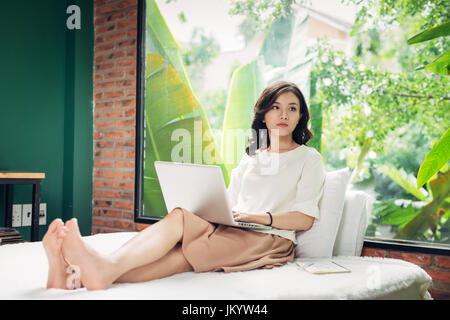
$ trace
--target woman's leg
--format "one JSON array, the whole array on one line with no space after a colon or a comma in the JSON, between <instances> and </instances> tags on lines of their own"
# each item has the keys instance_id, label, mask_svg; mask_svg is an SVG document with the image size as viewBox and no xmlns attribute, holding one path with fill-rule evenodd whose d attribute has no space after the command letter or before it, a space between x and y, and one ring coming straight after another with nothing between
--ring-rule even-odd
<instances>
[{"instance_id":1,"label":"woman's leg","mask_svg":"<svg viewBox=\"0 0 450 320\"><path fill-rule=\"evenodd\" d=\"M143 282L158 279L185 272L193 271L192 267L186 259L182 251L180 242L162 258L154 262L131 270L120 276L114 283L130 283Z\"/></svg>"},{"instance_id":2,"label":"woman's leg","mask_svg":"<svg viewBox=\"0 0 450 320\"><path fill-rule=\"evenodd\" d=\"M123 274L133 269L149 264L158 260L167 254L182 239L183 233L183 210L179 208L174 208L165 218L143 230L117 250L108 256L101 255L92 248L84 243L80 235L76 232L69 231L65 237L62 247L62 251L64 256L71 264L80 266L81 271L81 281L88 290L106 289L117 279ZM66 223L69 230L73 229L69 224L76 223L76 219L73 219Z\"/></svg>"}]
</instances>

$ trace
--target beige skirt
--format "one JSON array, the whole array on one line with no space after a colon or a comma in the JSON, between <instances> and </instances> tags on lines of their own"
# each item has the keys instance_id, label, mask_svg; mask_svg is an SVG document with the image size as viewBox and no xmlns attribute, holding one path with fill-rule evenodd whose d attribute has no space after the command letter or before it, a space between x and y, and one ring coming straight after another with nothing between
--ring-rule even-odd
<instances>
[{"instance_id":1,"label":"beige skirt","mask_svg":"<svg viewBox=\"0 0 450 320\"><path fill-rule=\"evenodd\" d=\"M186 209L181 208L184 212L184 232L182 242L182 250L186 259L191 265L195 272L220 271L228 272L243 271L261 268L267 269L283 265L294 260L294 245L292 241L279 236L265 233L256 232L234 227L213 224L195 215Z\"/></svg>"}]
</instances>

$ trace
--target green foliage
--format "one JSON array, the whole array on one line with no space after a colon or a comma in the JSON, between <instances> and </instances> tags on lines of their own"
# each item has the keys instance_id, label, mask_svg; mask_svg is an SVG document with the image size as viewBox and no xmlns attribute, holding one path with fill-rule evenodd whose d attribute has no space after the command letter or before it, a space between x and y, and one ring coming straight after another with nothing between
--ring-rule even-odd
<instances>
[{"instance_id":1,"label":"green foliage","mask_svg":"<svg viewBox=\"0 0 450 320\"><path fill-rule=\"evenodd\" d=\"M442 215L449 210L450 206L448 201L447 201L450 196L450 171L447 172L436 179L430 181L430 186L433 197L432 201L428 202L408 223L399 228L398 232L396 233L395 238L404 239L418 239L427 233L434 234L440 224Z\"/></svg>"},{"instance_id":2,"label":"green foliage","mask_svg":"<svg viewBox=\"0 0 450 320\"><path fill-rule=\"evenodd\" d=\"M206 109L207 114L209 119L210 119L211 127L217 130L221 130L223 123L224 116L225 110L226 105L227 93L226 89L220 88L220 89L208 91L205 95L202 96L202 102ZM217 136L219 146L221 143L220 136Z\"/></svg>"},{"instance_id":3,"label":"green foliage","mask_svg":"<svg viewBox=\"0 0 450 320\"><path fill-rule=\"evenodd\" d=\"M293 15L286 16L288 17L278 19L271 27L268 31L265 38L261 51L265 61L265 64L270 65L274 67L285 67L288 62L288 58L295 18Z\"/></svg>"},{"instance_id":4,"label":"green foliage","mask_svg":"<svg viewBox=\"0 0 450 320\"><path fill-rule=\"evenodd\" d=\"M317 93L314 98L313 103L322 103L324 107L324 125L331 134L339 132L339 138L346 141L349 146L361 148L365 140L369 139L373 142L371 149L377 153L383 153L387 134L413 121L421 124L424 131L421 133L428 137L436 137L446 129L448 121L448 99L445 87L449 84L447 78L437 80L429 75L420 73L394 73L366 66L359 57L347 57L344 53L335 51L326 41L321 41L318 46L316 58L311 71L318 80L316 84Z\"/></svg>"},{"instance_id":5,"label":"green foliage","mask_svg":"<svg viewBox=\"0 0 450 320\"><path fill-rule=\"evenodd\" d=\"M419 67L418 70L424 68L436 74L443 75L450 75L450 51L447 51L435 60L428 64L423 67Z\"/></svg>"},{"instance_id":6,"label":"green foliage","mask_svg":"<svg viewBox=\"0 0 450 320\"><path fill-rule=\"evenodd\" d=\"M389 26L403 25L412 17L420 19L419 25L424 28L428 28L434 26L450 19L450 13L448 9L448 2L445 0L435 0L431 1L427 0L348 0L341 0L345 3L353 3L361 6L361 9L358 13L353 28L353 35L365 28L380 25L391 25Z\"/></svg>"},{"instance_id":7,"label":"green foliage","mask_svg":"<svg viewBox=\"0 0 450 320\"><path fill-rule=\"evenodd\" d=\"M253 107L265 86L263 71L264 71L264 65L262 57L251 62L236 69L231 80L224 117L222 134L221 153L223 156L225 167L229 173L238 164L244 153L249 138L248 129L251 128L251 123L253 115ZM228 177L226 177L226 186L229 182Z\"/></svg>"},{"instance_id":8,"label":"green foliage","mask_svg":"<svg viewBox=\"0 0 450 320\"><path fill-rule=\"evenodd\" d=\"M185 23L187 22L184 12L180 12L178 15L179 20L184 23Z\"/></svg>"},{"instance_id":9,"label":"green foliage","mask_svg":"<svg viewBox=\"0 0 450 320\"><path fill-rule=\"evenodd\" d=\"M424 190L420 190L416 189L415 184L416 186L416 181L415 177L411 174L407 174L403 169L397 169L391 165L385 164L378 167L379 170L384 173L388 176L409 193L411 194L416 198L422 201L428 201L427 196L423 194L426 193Z\"/></svg>"},{"instance_id":10,"label":"green foliage","mask_svg":"<svg viewBox=\"0 0 450 320\"><path fill-rule=\"evenodd\" d=\"M413 219L417 212L413 207L411 203L405 207L397 206L393 201L389 201L380 204L375 210L380 214L381 218L381 223L387 225L392 225L400 227L404 226L406 224Z\"/></svg>"},{"instance_id":11,"label":"green foliage","mask_svg":"<svg viewBox=\"0 0 450 320\"><path fill-rule=\"evenodd\" d=\"M447 129L446 131L434 147L426 156L421 166L417 175L417 188L421 187L424 184L436 175L436 174L443 166L447 164L450 159L450 129Z\"/></svg>"},{"instance_id":12,"label":"green foliage","mask_svg":"<svg viewBox=\"0 0 450 320\"><path fill-rule=\"evenodd\" d=\"M268 30L273 23L277 20L285 17L291 14L292 10L291 8L295 0L231 0L231 7L228 14L235 15L241 15L246 16L247 21L243 22L247 25L251 25L254 31L263 30Z\"/></svg>"},{"instance_id":13,"label":"green foliage","mask_svg":"<svg viewBox=\"0 0 450 320\"><path fill-rule=\"evenodd\" d=\"M437 26L433 27L421 32L418 34L410 38L407 43L409 44L409 45L426 41L434 39L442 36L446 36L450 34L450 21L447 21Z\"/></svg>"},{"instance_id":14,"label":"green foliage","mask_svg":"<svg viewBox=\"0 0 450 320\"><path fill-rule=\"evenodd\" d=\"M376 65L384 65L387 59L395 59L403 71L412 70L420 65L426 65L437 59L442 53L450 50L450 43L443 38L437 39L423 43L415 48L408 45L407 41L411 34L417 34L427 28L436 26L450 20L449 11L445 1L411 0L347 0L346 3L354 3L362 5L361 9L358 13L351 34L357 40L354 51L357 56L364 57L366 63ZM374 55L369 48L373 50L373 46L369 38L374 29L383 33L382 44L379 52ZM364 38L362 44L358 39Z\"/></svg>"},{"instance_id":15,"label":"green foliage","mask_svg":"<svg viewBox=\"0 0 450 320\"><path fill-rule=\"evenodd\" d=\"M450 136L448 127L445 133L433 148L426 156L419 170L417 182L418 187L422 185L426 182L431 192L432 198L410 222L400 228L395 237L404 238L416 238L424 235L435 234L440 241L442 241L441 234L439 228L443 223L441 217L445 213L450 209L450 172L447 164L450 158ZM427 41L436 38L447 36L450 32L450 23L446 22L436 27L430 28L414 36L408 40L409 44ZM450 74L450 49L431 63L424 67L436 74L445 75ZM445 166L447 167L445 172L441 176L437 176L437 172Z\"/></svg>"},{"instance_id":16,"label":"green foliage","mask_svg":"<svg viewBox=\"0 0 450 320\"><path fill-rule=\"evenodd\" d=\"M249 17L245 17L245 18L238 27L240 34L244 36L246 46L251 40L252 40L255 34L258 30L258 22L253 19L254 18Z\"/></svg>"},{"instance_id":17,"label":"green foliage","mask_svg":"<svg viewBox=\"0 0 450 320\"><path fill-rule=\"evenodd\" d=\"M196 27L193 31L190 41L184 48L182 53L183 61L186 66L201 70L213 60L217 55L220 51L220 46L213 36L209 36L205 35L205 31L203 29Z\"/></svg>"},{"instance_id":18,"label":"green foliage","mask_svg":"<svg viewBox=\"0 0 450 320\"><path fill-rule=\"evenodd\" d=\"M355 184L360 188L364 184L375 189L377 197L381 199L375 203L373 216L366 235L376 236L379 228L389 226L394 238L428 241L448 241L448 216L444 199L448 196L447 173L440 178L436 175L426 185L427 190L420 192L417 188L423 185L414 179L420 162L411 163L407 158L418 160L417 150L426 146L428 151L432 141L436 141L449 126L448 78L434 76L424 72L413 72L416 66L423 63L428 64L426 69L442 75L446 74L446 54L440 56L441 52L447 50L450 44L435 35L447 32L445 27L422 33L429 40L418 50L407 46L408 35L416 33L424 26L432 26L448 20L448 10L441 10L445 7L443 2L374 0L362 1L350 1L364 6L358 14L352 33L354 40L354 55L347 60L344 54L337 52L324 42L318 46L317 63L312 71L319 80L316 87L315 103L321 103L325 106L324 119L324 147L340 153L337 163L345 159L347 165L361 170L360 181ZM430 164L434 169L447 166L448 156L441 146L450 144L442 137L439 152L429 151ZM417 129L422 139L415 144L412 140L389 140L393 132L412 131ZM393 199L420 198L417 206L396 204ZM367 160L361 156L369 142L372 153L377 156ZM430 169L426 182L433 175ZM391 156L397 154L397 158Z\"/></svg>"},{"instance_id":19,"label":"green foliage","mask_svg":"<svg viewBox=\"0 0 450 320\"><path fill-rule=\"evenodd\" d=\"M181 48L181 52L183 63L192 82L197 83L201 83L203 80L203 69L217 56L220 51L220 45L213 36L207 36L202 28L194 28L194 29L189 42L186 46ZM197 87L194 84L194 89Z\"/></svg>"},{"instance_id":20,"label":"green foliage","mask_svg":"<svg viewBox=\"0 0 450 320\"><path fill-rule=\"evenodd\" d=\"M432 28L430 28L408 39L408 44L413 44L428 41L433 39L442 37L450 35L450 20L444 23ZM436 74L443 75L450 75L450 49L445 52L433 61L424 66L417 68L419 70L424 68Z\"/></svg>"},{"instance_id":21,"label":"green foliage","mask_svg":"<svg viewBox=\"0 0 450 320\"><path fill-rule=\"evenodd\" d=\"M205 109L213 129L220 130L223 121L222 117L224 113L225 106L226 94L224 90L219 90L215 92L203 92L202 85L205 80L204 77L204 70L220 52L220 45L212 35L208 36L206 35L204 30L200 28L194 28L189 42L180 49L184 64L193 88ZM217 141L220 146L220 137L217 137Z\"/></svg>"}]
</instances>

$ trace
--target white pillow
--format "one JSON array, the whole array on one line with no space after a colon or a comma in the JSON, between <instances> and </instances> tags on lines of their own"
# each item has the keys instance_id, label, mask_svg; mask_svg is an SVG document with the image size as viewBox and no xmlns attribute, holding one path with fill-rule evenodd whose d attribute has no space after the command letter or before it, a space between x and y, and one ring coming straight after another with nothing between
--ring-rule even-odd
<instances>
[{"instance_id":1,"label":"white pillow","mask_svg":"<svg viewBox=\"0 0 450 320\"><path fill-rule=\"evenodd\" d=\"M341 220L333 250L333 256L360 256L363 246L365 233L373 210L373 205L374 199L365 192L358 190L348 190L345 200L343 212Z\"/></svg>"},{"instance_id":2,"label":"white pillow","mask_svg":"<svg viewBox=\"0 0 450 320\"><path fill-rule=\"evenodd\" d=\"M296 232L296 236L298 243L295 249L295 257L300 258L308 258L331 257L343 209L345 195L351 173L349 168L344 168L335 171L327 172L325 178L323 196L319 202L320 220L315 219L313 225L309 230Z\"/></svg>"}]
</instances>

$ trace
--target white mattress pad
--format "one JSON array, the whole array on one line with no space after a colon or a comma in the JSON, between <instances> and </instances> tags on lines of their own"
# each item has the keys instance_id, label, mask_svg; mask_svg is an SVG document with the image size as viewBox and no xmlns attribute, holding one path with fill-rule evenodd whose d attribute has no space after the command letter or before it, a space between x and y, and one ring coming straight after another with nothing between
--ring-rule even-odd
<instances>
[{"instance_id":1,"label":"white mattress pad","mask_svg":"<svg viewBox=\"0 0 450 320\"><path fill-rule=\"evenodd\" d=\"M276 268L227 273L219 272L193 273L189 272L175 275L162 279L147 282L130 284L113 284L108 290L89 291L84 288L74 290L46 289L48 265L44 249L41 242L0 245L0 299L112 299L213 300L231 299L235 300L294 299L326 299L432 299L428 291L432 279L423 269L412 263L396 259L369 257L339 256L331 259L352 271L350 273L328 274L312 274L298 267L295 262ZM124 232L120 233L99 234L82 238L99 252L106 254L115 250L137 233L134 232Z\"/></svg>"}]
</instances>

